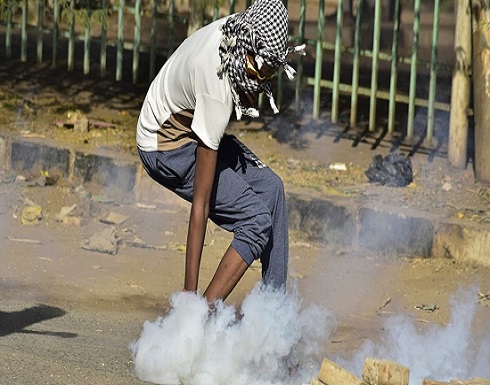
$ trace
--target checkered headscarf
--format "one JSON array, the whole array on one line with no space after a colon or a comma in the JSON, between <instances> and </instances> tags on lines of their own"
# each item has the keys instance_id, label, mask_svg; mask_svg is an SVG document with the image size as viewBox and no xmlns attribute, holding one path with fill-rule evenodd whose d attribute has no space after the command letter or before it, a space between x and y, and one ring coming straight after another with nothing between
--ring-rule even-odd
<instances>
[{"instance_id":1,"label":"checkered headscarf","mask_svg":"<svg viewBox=\"0 0 490 385\"><path fill-rule=\"evenodd\" d=\"M230 82L237 118L240 119L243 114L255 117L259 115L255 108L244 108L241 104L238 91L259 92L264 92L268 98L271 106L275 113L279 112L274 101L270 80L258 82L249 78L246 71L246 53L255 54L255 61L259 70L264 63L275 68L282 66L289 78L293 80L295 73L294 69L286 62L286 56L291 52L304 53L304 45L299 47L287 47L288 35L288 13L281 0L256 0L253 5L246 10L238 14L230 16L221 27L223 35L219 49L221 63L217 70L220 79L227 73Z\"/></svg>"}]
</instances>

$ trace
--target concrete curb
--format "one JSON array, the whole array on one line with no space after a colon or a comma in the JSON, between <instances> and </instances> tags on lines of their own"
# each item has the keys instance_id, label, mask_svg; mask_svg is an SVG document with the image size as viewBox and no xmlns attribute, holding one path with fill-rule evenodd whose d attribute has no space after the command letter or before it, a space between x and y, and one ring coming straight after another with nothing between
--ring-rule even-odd
<instances>
[{"instance_id":1,"label":"concrete curb","mask_svg":"<svg viewBox=\"0 0 490 385\"><path fill-rule=\"evenodd\" d=\"M347 199L331 196L319 196L309 192L288 192L289 224L291 230L304 232L310 239L323 243L336 245L352 249L360 253L379 253L385 255L451 258L467 263L490 266L490 225L473 223L468 221L455 221L436 215L409 209L401 209L396 207L382 206L352 198ZM4 136L0 140L0 166L14 171L55 170L69 180L79 180L83 183L94 182L109 189L131 194L136 201L149 203L162 202L169 204L182 204L182 200L159 186L146 175L137 156L109 153L90 153L76 149L61 148L47 140L38 140Z\"/></svg>"}]
</instances>

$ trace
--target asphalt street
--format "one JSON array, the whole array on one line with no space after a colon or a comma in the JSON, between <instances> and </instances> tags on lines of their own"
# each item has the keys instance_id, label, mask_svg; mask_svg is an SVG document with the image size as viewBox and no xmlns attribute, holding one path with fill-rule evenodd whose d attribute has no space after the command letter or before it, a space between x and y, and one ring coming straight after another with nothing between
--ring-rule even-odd
<instances>
[{"instance_id":1,"label":"asphalt street","mask_svg":"<svg viewBox=\"0 0 490 385\"><path fill-rule=\"evenodd\" d=\"M2 384L15 385L95 384L118 385L143 384L133 375L130 351L127 343L138 338L142 323L149 315L142 312L125 312L100 309L95 311L84 308L71 308L68 303L65 307L34 303L27 300L2 300L0 350L0 376Z\"/></svg>"}]
</instances>

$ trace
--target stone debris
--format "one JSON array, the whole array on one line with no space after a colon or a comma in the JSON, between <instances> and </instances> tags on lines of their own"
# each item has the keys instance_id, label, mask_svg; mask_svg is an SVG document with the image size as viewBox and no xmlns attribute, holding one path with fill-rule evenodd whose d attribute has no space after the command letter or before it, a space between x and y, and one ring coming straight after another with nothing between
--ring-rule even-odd
<instances>
[{"instance_id":1,"label":"stone debris","mask_svg":"<svg viewBox=\"0 0 490 385\"><path fill-rule=\"evenodd\" d=\"M87 116L80 111L78 110L74 110L76 111L68 111L67 116L68 120L62 125L73 127L75 131L80 132L88 132L89 128L89 122Z\"/></svg>"},{"instance_id":2,"label":"stone debris","mask_svg":"<svg viewBox=\"0 0 490 385\"><path fill-rule=\"evenodd\" d=\"M391 303L391 297L389 297L378 307L377 311L378 315L379 315L382 309L384 309L387 305Z\"/></svg>"},{"instance_id":3,"label":"stone debris","mask_svg":"<svg viewBox=\"0 0 490 385\"><path fill-rule=\"evenodd\" d=\"M63 222L65 218L73 215L77 206L75 203L74 205L70 206L66 206L62 207L60 211L55 218L56 221L59 222Z\"/></svg>"},{"instance_id":4,"label":"stone debris","mask_svg":"<svg viewBox=\"0 0 490 385\"><path fill-rule=\"evenodd\" d=\"M78 197L83 200L87 200L91 199L91 194L87 191L83 185L79 185L74 190Z\"/></svg>"},{"instance_id":5,"label":"stone debris","mask_svg":"<svg viewBox=\"0 0 490 385\"><path fill-rule=\"evenodd\" d=\"M136 206L138 208L151 210L155 210L156 209L156 205L150 205L141 203L137 203Z\"/></svg>"},{"instance_id":6,"label":"stone debris","mask_svg":"<svg viewBox=\"0 0 490 385\"><path fill-rule=\"evenodd\" d=\"M452 190L453 188L453 184L452 186L451 182L447 181L442 185L442 190L447 192Z\"/></svg>"},{"instance_id":7,"label":"stone debris","mask_svg":"<svg viewBox=\"0 0 490 385\"><path fill-rule=\"evenodd\" d=\"M96 128L114 128L117 126L114 124L96 120L89 119L84 113L79 110L72 111L67 111L67 121L56 121L55 125L61 128L62 127L74 129L74 131L80 132L84 133L89 131L91 127Z\"/></svg>"},{"instance_id":8,"label":"stone debris","mask_svg":"<svg viewBox=\"0 0 490 385\"><path fill-rule=\"evenodd\" d=\"M22 243L33 244L41 244L41 241L34 239L20 238L16 238L7 236L7 238L9 241Z\"/></svg>"},{"instance_id":9,"label":"stone debris","mask_svg":"<svg viewBox=\"0 0 490 385\"><path fill-rule=\"evenodd\" d=\"M347 167L345 163L337 162L330 164L329 167L330 170L342 171L346 171L347 169Z\"/></svg>"},{"instance_id":10,"label":"stone debris","mask_svg":"<svg viewBox=\"0 0 490 385\"><path fill-rule=\"evenodd\" d=\"M362 375L362 379L353 374L327 358L324 358L317 378L312 378L311 383L306 385L409 385L410 369L393 361L371 358L367 357L364 363ZM490 379L482 378L473 378L465 380L460 380L454 379L448 382L440 381L430 378L424 378L421 385L490 385Z\"/></svg>"},{"instance_id":11,"label":"stone debris","mask_svg":"<svg viewBox=\"0 0 490 385\"><path fill-rule=\"evenodd\" d=\"M17 176L14 174L8 174L2 171L0 171L0 183L3 184L10 184L16 182L16 180Z\"/></svg>"},{"instance_id":12,"label":"stone debris","mask_svg":"<svg viewBox=\"0 0 490 385\"><path fill-rule=\"evenodd\" d=\"M96 195L92 196L92 201L97 203L110 204L115 204L115 199L113 198L108 197L104 195Z\"/></svg>"},{"instance_id":13,"label":"stone debris","mask_svg":"<svg viewBox=\"0 0 490 385\"><path fill-rule=\"evenodd\" d=\"M140 238L136 236L134 236L130 239L128 239L123 241L126 246L131 247L145 249L163 250L167 250L169 248L166 244L160 245L155 245L151 244Z\"/></svg>"},{"instance_id":14,"label":"stone debris","mask_svg":"<svg viewBox=\"0 0 490 385\"><path fill-rule=\"evenodd\" d=\"M490 304L490 291L486 293L480 292L479 291L479 295L478 293L479 298L478 300L480 304L484 304L486 305Z\"/></svg>"},{"instance_id":15,"label":"stone debris","mask_svg":"<svg viewBox=\"0 0 490 385\"><path fill-rule=\"evenodd\" d=\"M122 224L127 221L130 217L125 215L119 214L114 212L110 212L107 216L106 218L100 219L100 222L107 224L113 224L118 225Z\"/></svg>"},{"instance_id":16,"label":"stone debris","mask_svg":"<svg viewBox=\"0 0 490 385\"><path fill-rule=\"evenodd\" d=\"M439 307L435 304L420 304L422 305L417 305L413 307L416 309L433 312L439 309Z\"/></svg>"},{"instance_id":17,"label":"stone debris","mask_svg":"<svg viewBox=\"0 0 490 385\"><path fill-rule=\"evenodd\" d=\"M89 251L93 251L97 252L106 253L114 255L117 254L118 248L118 239L116 229L112 227L106 229L93 235L88 239L84 240L82 243L82 248Z\"/></svg>"},{"instance_id":18,"label":"stone debris","mask_svg":"<svg viewBox=\"0 0 490 385\"><path fill-rule=\"evenodd\" d=\"M22 224L27 225L32 225L37 224L42 220L43 216L43 211L41 206L37 205L27 205L22 209L21 220Z\"/></svg>"},{"instance_id":19,"label":"stone debris","mask_svg":"<svg viewBox=\"0 0 490 385\"><path fill-rule=\"evenodd\" d=\"M82 225L82 218L77 216L68 216L63 218L62 222L64 225L68 225L77 227L81 227Z\"/></svg>"},{"instance_id":20,"label":"stone debris","mask_svg":"<svg viewBox=\"0 0 490 385\"><path fill-rule=\"evenodd\" d=\"M391 361L385 360L379 360L370 358L366 358L364 364L362 376L363 381L367 384L374 385L408 385L410 372L408 368Z\"/></svg>"},{"instance_id":21,"label":"stone debris","mask_svg":"<svg viewBox=\"0 0 490 385\"><path fill-rule=\"evenodd\" d=\"M20 184L25 182L28 179L25 176L21 175L17 175L14 180L16 184L17 183Z\"/></svg>"},{"instance_id":22,"label":"stone debris","mask_svg":"<svg viewBox=\"0 0 490 385\"><path fill-rule=\"evenodd\" d=\"M350 372L344 369L332 361L324 357L322 363L318 377L319 384L324 385L362 385L362 380Z\"/></svg>"},{"instance_id":23,"label":"stone debris","mask_svg":"<svg viewBox=\"0 0 490 385\"><path fill-rule=\"evenodd\" d=\"M138 237L134 237L132 240L128 241L125 242L126 245L131 247L142 248L155 249L155 246L149 244L145 241L142 239Z\"/></svg>"},{"instance_id":24,"label":"stone debris","mask_svg":"<svg viewBox=\"0 0 490 385\"><path fill-rule=\"evenodd\" d=\"M51 176L44 174L40 176L33 179L26 179L24 183L25 185L30 187L35 186L40 186L42 187L55 185L58 179L58 177Z\"/></svg>"}]
</instances>

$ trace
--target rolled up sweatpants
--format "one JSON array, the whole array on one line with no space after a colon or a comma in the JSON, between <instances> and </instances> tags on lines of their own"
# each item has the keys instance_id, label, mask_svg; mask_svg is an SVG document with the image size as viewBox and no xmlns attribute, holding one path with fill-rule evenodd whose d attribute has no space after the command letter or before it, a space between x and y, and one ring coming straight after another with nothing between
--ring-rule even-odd
<instances>
[{"instance_id":1,"label":"rolled up sweatpants","mask_svg":"<svg viewBox=\"0 0 490 385\"><path fill-rule=\"evenodd\" d=\"M235 136L225 135L220 142L216 173L211 197L209 218L219 226L234 233L232 246L249 266L256 259L260 258L262 265L262 279L264 284L280 287L286 284L288 263L288 221L284 187L281 179L241 142ZM143 166L152 179L192 203L195 174L195 166L197 143L191 142L175 150L146 152L139 150Z\"/></svg>"}]
</instances>

